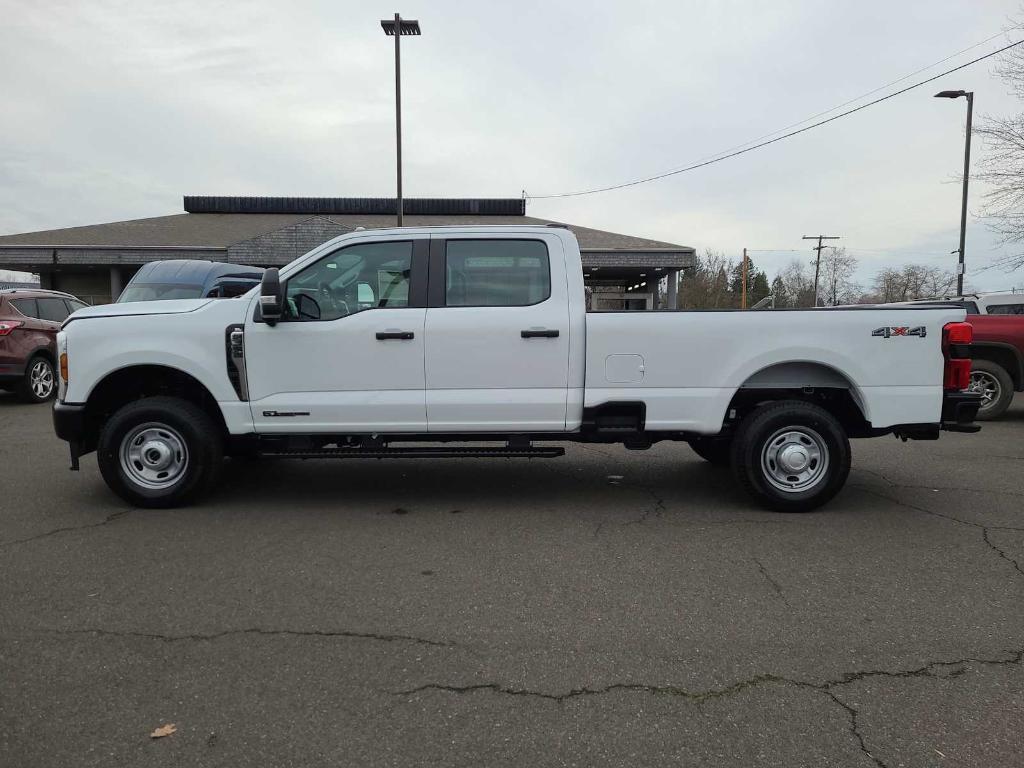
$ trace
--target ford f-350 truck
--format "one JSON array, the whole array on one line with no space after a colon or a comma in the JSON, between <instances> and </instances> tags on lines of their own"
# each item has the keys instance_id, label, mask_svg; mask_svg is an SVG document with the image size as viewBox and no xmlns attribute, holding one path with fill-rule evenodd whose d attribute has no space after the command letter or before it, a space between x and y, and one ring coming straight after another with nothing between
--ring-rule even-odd
<instances>
[{"instance_id":1,"label":"ford f-350 truck","mask_svg":"<svg viewBox=\"0 0 1024 768\"><path fill-rule=\"evenodd\" d=\"M563 441L622 443L627 449L644 449L661 440L686 441L710 463L730 463L741 486L763 505L779 511L806 511L826 502L842 488L850 468L849 438L892 434L905 439L936 439L942 429L971 432L980 397L968 392L971 331L961 307L869 307L757 312L731 311L587 312L579 247L570 230L552 225L359 230L325 243L286 267L267 271L260 287L232 301L197 299L92 307L73 313L58 336L59 397L54 409L55 433L70 444L73 469L82 455L96 450L101 474L112 490L133 504L161 508L193 501L215 485L223 456L274 458L552 457L564 454Z\"/></svg>"}]
</instances>

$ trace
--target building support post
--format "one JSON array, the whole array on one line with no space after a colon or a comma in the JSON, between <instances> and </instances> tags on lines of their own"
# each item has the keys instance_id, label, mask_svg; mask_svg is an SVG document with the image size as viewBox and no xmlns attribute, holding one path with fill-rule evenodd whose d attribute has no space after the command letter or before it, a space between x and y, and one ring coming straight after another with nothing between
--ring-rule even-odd
<instances>
[{"instance_id":1,"label":"building support post","mask_svg":"<svg viewBox=\"0 0 1024 768\"><path fill-rule=\"evenodd\" d=\"M120 267L115 266L110 268L109 274L110 282L110 286L111 302L116 302L120 295L123 289L122 275Z\"/></svg>"},{"instance_id":2,"label":"building support post","mask_svg":"<svg viewBox=\"0 0 1024 768\"><path fill-rule=\"evenodd\" d=\"M667 276L668 287L667 292L667 309L674 310L678 309L678 302L677 298L678 288L677 284L678 280L678 272L673 270Z\"/></svg>"}]
</instances>

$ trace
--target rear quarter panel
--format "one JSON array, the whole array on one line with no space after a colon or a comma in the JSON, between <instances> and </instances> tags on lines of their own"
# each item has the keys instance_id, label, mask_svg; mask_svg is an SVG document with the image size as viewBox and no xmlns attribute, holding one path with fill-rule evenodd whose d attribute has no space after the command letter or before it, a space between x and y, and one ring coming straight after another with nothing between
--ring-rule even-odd
<instances>
[{"instance_id":1,"label":"rear quarter panel","mask_svg":"<svg viewBox=\"0 0 1024 768\"><path fill-rule=\"evenodd\" d=\"M890 309L828 309L793 311L728 311L588 313L585 406L595 406L608 401L643 401L646 405L648 430L683 430L711 434L720 431L730 400L751 376L772 366L789 362L822 364L846 378L867 420L875 427L914 423L936 423L940 420L944 361L940 347L943 324L965 319L965 311L957 308L915 309L902 307ZM642 357L642 379L625 384L610 380L619 354ZM872 336L875 328L924 326L925 336Z\"/></svg>"}]
</instances>

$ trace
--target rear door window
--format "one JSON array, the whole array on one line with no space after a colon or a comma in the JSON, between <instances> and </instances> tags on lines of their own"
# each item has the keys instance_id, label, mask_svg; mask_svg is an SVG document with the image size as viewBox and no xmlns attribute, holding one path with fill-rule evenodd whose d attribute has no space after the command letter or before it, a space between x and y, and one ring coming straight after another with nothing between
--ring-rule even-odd
<instances>
[{"instance_id":1,"label":"rear door window","mask_svg":"<svg viewBox=\"0 0 1024 768\"><path fill-rule=\"evenodd\" d=\"M446 306L527 306L542 302L551 296L550 268L547 247L541 240L448 240L446 248Z\"/></svg>"},{"instance_id":2,"label":"rear door window","mask_svg":"<svg viewBox=\"0 0 1024 768\"><path fill-rule=\"evenodd\" d=\"M39 314L39 319L55 322L63 322L67 317L69 313L67 307L62 298L37 298L37 303Z\"/></svg>"},{"instance_id":3,"label":"rear door window","mask_svg":"<svg viewBox=\"0 0 1024 768\"><path fill-rule=\"evenodd\" d=\"M27 298L23 298L21 299L15 299L11 301L14 307L23 315L30 318L38 318L38 311L35 299Z\"/></svg>"},{"instance_id":4,"label":"rear door window","mask_svg":"<svg viewBox=\"0 0 1024 768\"><path fill-rule=\"evenodd\" d=\"M67 299L64 301L67 305L69 313L73 313L79 309L89 306L83 302L75 300Z\"/></svg>"}]
</instances>

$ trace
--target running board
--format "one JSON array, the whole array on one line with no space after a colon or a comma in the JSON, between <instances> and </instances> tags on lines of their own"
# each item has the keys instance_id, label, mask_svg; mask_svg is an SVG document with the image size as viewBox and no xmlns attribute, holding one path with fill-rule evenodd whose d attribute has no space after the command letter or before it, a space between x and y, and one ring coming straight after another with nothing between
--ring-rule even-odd
<instances>
[{"instance_id":1,"label":"running board","mask_svg":"<svg viewBox=\"0 0 1024 768\"><path fill-rule=\"evenodd\" d=\"M267 458L294 459L340 459L431 458L555 458L565 455L564 447L525 448L503 447L426 447L331 448L315 450L260 451L259 456Z\"/></svg>"}]
</instances>

